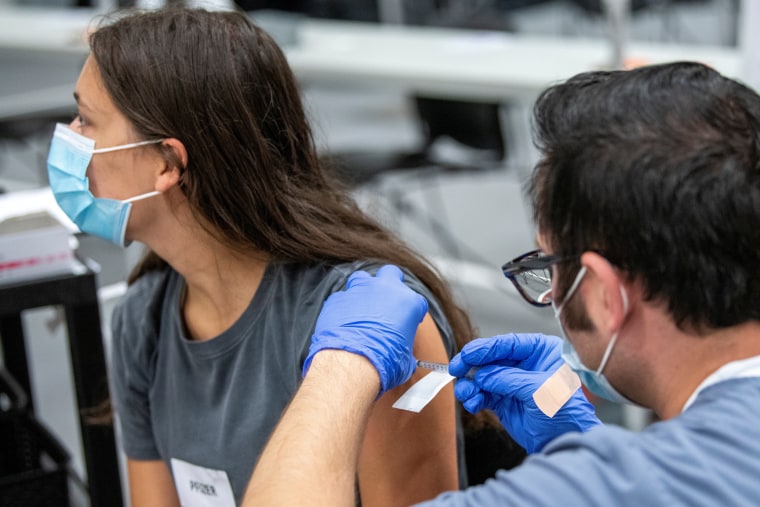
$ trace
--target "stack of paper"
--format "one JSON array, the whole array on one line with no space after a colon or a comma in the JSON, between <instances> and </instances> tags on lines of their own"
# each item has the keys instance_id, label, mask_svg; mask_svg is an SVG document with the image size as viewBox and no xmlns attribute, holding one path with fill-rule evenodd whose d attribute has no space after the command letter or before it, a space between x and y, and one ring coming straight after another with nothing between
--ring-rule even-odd
<instances>
[{"instance_id":1,"label":"stack of paper","mask_svg":"<svg viewBox=\"0 0 760 507\"><path fill-rule=\"evenodd\" d=\"M74 254L77 243L71 228L64 224L45 209L22 209L21 205L10 211L7 206L9 202L5 198L0 202L3 213L0 213L0 285L57 274L78 271L81 266Z\"/></svg>"}]
</instances>

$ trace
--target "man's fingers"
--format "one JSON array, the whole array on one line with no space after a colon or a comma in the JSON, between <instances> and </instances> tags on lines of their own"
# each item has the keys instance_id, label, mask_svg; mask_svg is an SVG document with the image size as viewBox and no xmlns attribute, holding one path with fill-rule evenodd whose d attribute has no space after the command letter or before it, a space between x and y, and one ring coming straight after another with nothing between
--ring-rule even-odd
<instances>
[{"instance_id":1,"label":"man's fingers","mask_svg":"<svg viewBox=\"0 0 760 507\"><path fill-rule=\"evenodd\" d=\"M378 269L376 276L379 278L393 278L403 281L404 277L403 273L397 266L393 265L385 265Z\"/></svg>"},{"instance_id":2,"label":"man's fingers","mask_svg":"<svg viewBox=\"0 0 760 507\"><path fill-rule=\"evenodd\" d=\"M481 389L487 392L518 399L524 402L531 401L534 393L550 375L548 372L535 372L527 371L517 368L494 366L487 366L479 369L473 380Z\"/></svg>"},{"instance_id":3,"label":"man's fingers","mask_svg":"<svg viewBox=\"0 0 760 507\"><path fill-rule=\"evenodd\" d=\"M365 271L356 271L352 273L348 279L346 287L348 289L354 286L367 279L371 278L371 275Z\"/></svg>"},{"instance_id":4,"label":"man's fingers","mask_svg":"<svg viewBox=\"0 0 760 507\"><path fill-rule=\"evenodd\" d=\"M462 360L470 366L480 366L488 364L499 364L507 366L519 366L522 362L532 360L545 355L547 348L551 349L560 343L561 339L548 335L525 333L511 333L487 338L480 338L472 341L464 346L461 352Z\"/></svg>"}]
</instances>

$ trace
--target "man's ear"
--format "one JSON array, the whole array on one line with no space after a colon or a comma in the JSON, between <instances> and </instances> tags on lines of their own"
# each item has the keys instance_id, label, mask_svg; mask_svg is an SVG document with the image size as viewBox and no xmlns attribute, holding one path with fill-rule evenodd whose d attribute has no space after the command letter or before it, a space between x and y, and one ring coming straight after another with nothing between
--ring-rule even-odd
<instances>
[{"instance_id":1,"label":"man's ear","mask_svg":"<svg viewBox=\"0 0 760 507\"><path fill-rule=\"evenodd\" d=\"M593 283L586 283L586 289L584 293L584 299L590 316L600 328L610 334L619 331L628 310L628 305L625 280L620 275L617 269L605 258L594 252L586 252L581 257L581 264L587 268L587 277Z\"/></svg>"},{"instance_id":2,"label":"man's ear","mask_svg":"<svg viewBox=\"0 0 760 507\"><path fill-rule=\"evenodd\" d=\"M182 142L175 138L169 138L161 141L161 149L164 154L164 163L158 175L155 189L163 193L179 183L181 177L187 164L188 158L187 152Z\"/></svg>"}]
</instances>

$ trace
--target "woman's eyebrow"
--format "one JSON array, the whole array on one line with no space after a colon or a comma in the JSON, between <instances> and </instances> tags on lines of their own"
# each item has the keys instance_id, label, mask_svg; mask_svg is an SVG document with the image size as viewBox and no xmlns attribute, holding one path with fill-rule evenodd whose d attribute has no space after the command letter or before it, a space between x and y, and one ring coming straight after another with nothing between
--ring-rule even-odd
<instances>
[{"instance_id":1,"label":"woman's eyebrow","mask_svg":"<svg viewBox=\"0 0 760 507\"><path fill-rule=\"evenodd\" d=\"M94 111L94 108L89 105L80 95L77 91L73 91L73 96L77 104L80 108L84 108L91 111Z\"/></svg>"}]
</instances>

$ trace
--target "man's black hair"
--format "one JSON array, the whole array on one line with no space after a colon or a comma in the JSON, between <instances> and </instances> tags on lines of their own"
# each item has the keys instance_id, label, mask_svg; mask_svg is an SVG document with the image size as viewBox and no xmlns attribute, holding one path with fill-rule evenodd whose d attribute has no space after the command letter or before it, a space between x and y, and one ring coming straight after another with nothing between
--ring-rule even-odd
<instances>
[{"instance_id":1,"label":"man's black hair","mask_svg":"<svg viewBox=\"0 0 760 507\"><path fill-rule=\"evenodd\" d=\"M543 92L534 108L534 137L543 155L534 172L530 187L537 227L556 255L571 255L594 249L644 287L647 299L664 303L678 325L701 329L720 328L760 319L760 185L758 134L760 126L760 97L749 88L700 63L681 62L623 71L600 71L580 74ZM557 293L561 297L578 269L560 269Z\"/></svg>"}]
</instances>

